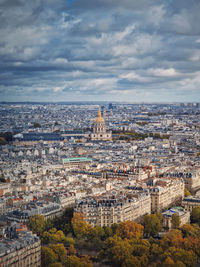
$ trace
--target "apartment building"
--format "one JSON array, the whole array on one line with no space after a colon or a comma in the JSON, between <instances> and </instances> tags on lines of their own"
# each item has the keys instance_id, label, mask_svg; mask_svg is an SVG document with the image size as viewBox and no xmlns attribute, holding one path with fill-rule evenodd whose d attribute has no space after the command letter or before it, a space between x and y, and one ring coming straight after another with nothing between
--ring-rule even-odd
<instances>
[{"instance_id":1,"label":"apartment building","mask_svg":"<svg viewBox=\"0 0 200 267\"><path fill-rule=\"evenodd\" d=\"M26 223L32 215L33 216L37 214L42 215L43 215L45 219L53 219L57 216L60 216L62 213L62 209L60 205L56 203L50 203L38 202L36 203L29 203L29 205L26 205L24 209L11 211L7 215L7 219L11 221L21 222Z\"/></svg>"},{"instance_id":2,"label":"apartment building","mask_svg":"<svg viewBox=\"0 0 200 267\"><path fill-rule=\"evenodd\" d=\"M185 197L182 202L182 206L183 206L185 210L192 211L193 208L199 206L200 206L200 198L191 196L187 196L189 197Z\"/></svg>"},{"instance_id":3,"label":"apartment building","mask_svg":"<svg viewBox=\"0 0 200 267\"><path fill-rule=\"evenodd\" d=\"M39 237L38 237L25 229L20 228L16 222L14 222L9 225L5 226L3 230L4 234L0 240L0 266L5 267L41 267L41 243Z\"/></svg>"},{"instance_id":4,"label":"apartment building","mask_svg":"<svg viewBox=\"0 0 200 267\"><path fill-rule=\"evenodd\" d=\"M154 212L160 212L174 203L179 202L183 199L184 195L184 191L185 187L183 179L162 179L164 180L160 180L156 183L155 187L150 189L151 199L151 211Z\"/></svg>"},{"instance_id":5,"label":"apartment building","mask_svg":"<svg viewBox=\"0 0 200 267\"><path fill-rule=\"evenodd\" d=\"M166 174L169 177L174 177L181 178L183 179L185 183L185 187L191 192L198 190L200 187L200 172L198 168L194 170L183 171L177 172L170 172Z\"/></svg>"},{"instance_id":6,"label":"apartment building","mask_svg":"<svg viewBox=\"0 0 200 267\"><path fill-rule=\"evenodd\" d=\"M104 198L100 199L94 198L90 200L83 200L76 203L76 209L75 207L76 212L80 212L84 214L86 222L90 223L93 226L110 226L115 223L118 223L129 220L132 221L136 221L140 219L143 215L151 213L151 199L150 195L147 191L146 193L142 193L137 197L129 197L117 198Z\"/></svg>"}]
</instances>

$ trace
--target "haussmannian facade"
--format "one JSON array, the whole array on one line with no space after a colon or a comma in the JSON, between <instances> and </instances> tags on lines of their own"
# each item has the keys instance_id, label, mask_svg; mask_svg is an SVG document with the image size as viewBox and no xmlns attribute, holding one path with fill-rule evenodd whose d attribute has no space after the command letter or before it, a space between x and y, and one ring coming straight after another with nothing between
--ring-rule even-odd
<instances>
[{"instance_id":1,"label":"haussmannian facade","mask_svg":"<svg viewBox=\"0 0 200 267\"><path fill-rule=\"evenodd\" d=\"M184 209L191 212L192 211L194 207L196 207L200 206L200 198L191 196L187 196L189 197L185 197L182 202L182 207L183 205Z\"/></svg>"},{"instance_id":2,"label":"haussmannian facade","mask_svg":"<svg viewBox=\"0 0 200 267\"><path fill-rule=\"evenodd\" d=\"M153 188L150 190L151 198L151 211L154 212L161 212L172 204L178 202L176 201L181 201L184 197L184 191L185 187L183 179L172 179L171 181L164 186L160 186Z\"/></svg>"},{"instance_id":3,"label":"haussmannian facade","mask_svg":"<svg viewBox=\"0 0 200 267\"><path fill-rule=\"evenodd\" d=\"M41 265L41 243L40 238L31 232L25 231L20 232L22 233L16 233L16 230L14 224L16 224L17 223L13 223L10 228L9 232L6 236L1 238L0 243L0 266L3 267L40 267Z\"/></svg>"},{"instance_id":4,"label":"haussmannian facade","mask_svg":"<svg viewBox=\"0 0 200 267\"><path fill-rule=\"evenodd\" d=\"M85 200L77 202L75 210L76 212L80 212L84 214L85 220L87 222L93 226L110 226L115 223L118 223L130 220L131 221L136 221L140 219L143 215L151 213L151 198L149 193L142 193L138 198L132 197L134 198L114 199L103 199L99 200L95 199L89 200Z\"/></svg>"}]
</instances>

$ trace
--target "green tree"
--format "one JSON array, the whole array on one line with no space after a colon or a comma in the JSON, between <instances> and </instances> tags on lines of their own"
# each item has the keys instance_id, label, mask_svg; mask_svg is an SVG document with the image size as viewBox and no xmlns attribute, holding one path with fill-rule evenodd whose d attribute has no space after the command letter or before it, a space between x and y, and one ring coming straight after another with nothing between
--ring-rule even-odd
<instances>
[{"instance_id":1,"label":"green tree","mask_svg":"<svg viewBox=\"0 0 200 267\"><path fill-rule=\"evenodd\" d=\"M44 231L40 237L40 238L42 242L42 244L46 244L50 243L51 239L51 234L49 232L45 231L45 233Z\"/></svg>"},{"instance_id":2,"label":"green tree","mask_svg":"<svg viewBox=\"0 0 200 267\"><path fill-rule=\"evenodd\" d=\"M67 208L62 215L63 216L56 217L53 222L55 228L59 230L62 230L66 235L71 232L73 231L71 222L73 215L73 208Z\"/></svg>"},{"instance_id":3,"label":"green tree","mask_svg":"<svg viewBox=\"0 0 200 267\"><path fill-rule=\"evenodd\" d=\"M200 227L200 206L196 207L194 207L191 214L191 220L193 223L197 223Z\"/></svg>"},{"instance_id":4,"label":"green tree","mask_svg":"<svg viewBox=\"0 0 200 267\"><path fill-rule=\"evenodd\" d=\"M161 224L161 220L159 216L156 214L148 214L150 215L145 215L144 218L144 233L150 236L154 236L155 235L159 233L157 232L160 232L162 228Z\"/></svg>"},{"instance_id":5,"label":"green tree","mask_svg":"<svg viewBox=\"0 0 200 267\"><path fill-rule=\"evenodd\" d=\"M71 237L66 237L62 230L58 230L58 232L56 228L53 228L48 231L48 232L46 231L41 234L41 240L43 244L47 244L52 243L50 244L62 243L67 246L71 244L75 244L75 240Z\"/></svg>"},{"instance_id":6,"label":"green tree","mask_svg":"<svg viewBox=\"0 0 200 267\"><path fill-rule=\"evenodd\" d=\"M175 229L179 227L181 222L180 217L178 214L174 213L172 216L171 220L172 226L174 229Z\"/></svg>"},{"instance_id":7,"label":"green tree","mask_svg":"<svg viewBox=\"0 0 200 267\"><path fill-rule=\"evenodd\" d=\"M111 250L112 256L113 261L117 264L119 263L122 264L127 259L131 257L133 251L133 247L129 244L128 240L121 240L116 243L115 246L113 246Z\"/></svg>"},{"instance_id":8,"label":"green tree","mask_svg":"<svg viewBox=\"0 0 200 267\"><path fill-rule=\"evenodd\" d=\"M47 265L56 263L57 259L57 257L53 250L50 248L42 246L41 253L42 262L42 266L46 267Z\"/></svg>"},{"instance_id":9,"label":"green tree","mask_svg":"<svg viewBox=\"0 0 200 267\"><path fill-rule=\"evenodd\" d=\"M48 219L45 221L45 230L47 231L53 227L53 223L52 220Z\"/></svg>"},{"instance_id":10,"label":"green tree","mask_svg":"<svg viewBox=\"0 0 200 267\"><path fill-rule=\"evenodd\" d=\"M33 126L35 128L41 128L41 127L40 123L35 122Z\"/></svg>"},{"instance_id":11,"label":"green tree","mask_svg":"<svg viewBox=\"0 0 200 267\"><path fill-rule=\"evenodd\" d=\"M82 257L81 259L78 257L74 255L70 256L66 259L66 260L64 264L65 267L92 267L93 265L89 258L87 257Z\"/></svg>"},{"instance_id":12,"label":"green tree","mask_svg":"<svg viewBox=\"0 0 200 267\"><path fill-rule=\"evenodd\" d=\"M57 259L62 262L65 260L67 253L67 252L63 244L50 244L50 247L57 256Z\"/></svg>"},{"instance_id":13,"label":"green tree","mask_svg":"<svg viewBox=\"0 0 200 267\"><path fill-rule=\"evenodd\" d=\"M0 147L2 145L6 145L7 143L4 137L0 137Z\"/></svg>"},{"instance_id":14,"label":"green tree","mask_svg":"<svg viewBox=\"0 0 200 267\"><path fill-rule=\"evenodd\" d=\"M133 239L129 242L133 248L133 252L131 253L135 256L148 256L150 252L150 247L151 247L150 243L146 240Z\"/></svg>"},{"instance_id":15,"label":"green tree","mask_svg":"<svg viewBox=\"0 0 200 267\"><path fill-rule=\"evenodd\" d=\"M129 258L125 259L125 260L122 265L122 267L141 267L141 263L139 258L131 255Z\"/></svg>"},{"instance_id":16,"label":"green tree","mask_svg":"<svg viewBox=\"0 0 200 267\"><path fill-rule=\"evenodd\" d=\"M0 183L6 183L6 180L3 174L1 174L0 177Z\"/></svg>"},{"instance_id":17,"label":"green tree","mask_svg":"<svg viewBox=\"0 0 200 267\"><path fill-rule=\"evenodd\" d=\"M45 221L44 216L37 214L35 215L30 217L28 222L28 226L30 230L34 233L40 234L41 233L42 233L45 228Z\"/></svg>"},{"instance_id":18,"label":"green tree","mask_svg":"<svg viewBox=\"0 0 200 267\"><path fill-rule=\"evenodd\" d=\"M115 235L117 231L118 226L119 225L115 223L111 225L111 227L113 235Z\"/></svg>"}]
</instances>

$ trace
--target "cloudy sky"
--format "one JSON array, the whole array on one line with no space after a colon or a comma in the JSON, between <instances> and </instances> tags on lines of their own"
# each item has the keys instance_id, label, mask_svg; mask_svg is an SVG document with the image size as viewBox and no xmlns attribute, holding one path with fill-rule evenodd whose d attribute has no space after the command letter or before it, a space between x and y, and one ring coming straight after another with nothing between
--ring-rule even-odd
<instances>
[{"instance_id":1,"label":"cloudy sky","mask_svg":"<svg viewBox=\"0 0 200 267\"><path fill-rule=\"evenodd\" d=\"M64 101L97 100L140 102L200 102L200 0L67 0L0 0L0 101Z\"/></svg>"}]
</instances>

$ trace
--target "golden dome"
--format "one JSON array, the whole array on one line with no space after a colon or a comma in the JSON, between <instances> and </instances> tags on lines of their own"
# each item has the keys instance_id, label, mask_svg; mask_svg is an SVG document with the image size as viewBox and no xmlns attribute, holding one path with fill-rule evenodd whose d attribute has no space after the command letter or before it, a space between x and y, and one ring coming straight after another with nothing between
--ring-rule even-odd
<instances>
[{"instance_id":1,"label":"golden dome","mask_svg":"<svg viewBox=\"0 0 200 267\"><path fill-rule=\"evenodd\" d=\"M96 117L95 122L100 123L105 123L104 119L101 115L101 111L99 108L97 119Z\"/></svg>"}]
</instances>

